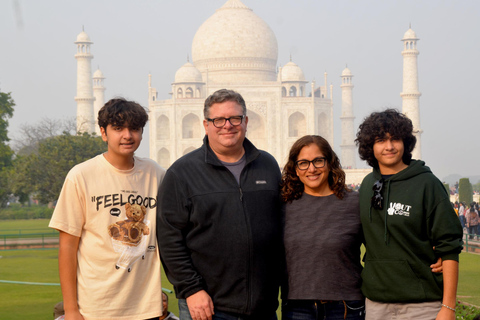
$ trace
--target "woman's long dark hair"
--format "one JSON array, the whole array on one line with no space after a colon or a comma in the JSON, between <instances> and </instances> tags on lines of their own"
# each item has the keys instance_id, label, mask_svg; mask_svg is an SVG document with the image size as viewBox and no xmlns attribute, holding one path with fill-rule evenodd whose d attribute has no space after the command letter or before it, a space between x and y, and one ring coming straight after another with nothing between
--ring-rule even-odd
<instances>
[{"instance_id":1,"label":"woman's long dark hair","mask_svg":"<svg viewBox=\"0 0 480 320\"><path fill-rule=\"evenodd\" d=\"M297 160L299 154L303 148L312 144L316 144L326 159L328 170L328 183L330 188L336 196L341 200L344 196L345 192L349 190L345 183L345 172L342 170L340 162L336 154L331 147L327 140L320 136L316 135L307 135L297 140L292 146L289 153L288 160L282 172L281 193L282 200L285 202L290 202L300 198L304 191L304 185L300 180L296 173L295 163Z\"/></svg>"}]
</instances>

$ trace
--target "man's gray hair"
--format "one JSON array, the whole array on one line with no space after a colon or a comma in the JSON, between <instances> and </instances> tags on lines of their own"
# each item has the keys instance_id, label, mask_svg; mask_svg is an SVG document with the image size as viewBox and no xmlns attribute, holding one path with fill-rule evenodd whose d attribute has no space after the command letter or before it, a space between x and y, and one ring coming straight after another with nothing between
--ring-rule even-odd
<instances>
[{"instance_id":1,"label":"man's gray hair","mask_svg":"<svg viewBox=\"0 0 480 320\"><path fill-rule=\"evenodd\" d=\"M237 103L242 107L243 111L243 115L246 115L247 109L246 111L246 106L245 101L242 96L238 93L232 90L224 89L220 89L215 92L206 99L204 105L204 117L207 118L209 117L209 111L212 105L216 103L222 103L228 101L233 101Z\"/></svg>"}]
</instances>

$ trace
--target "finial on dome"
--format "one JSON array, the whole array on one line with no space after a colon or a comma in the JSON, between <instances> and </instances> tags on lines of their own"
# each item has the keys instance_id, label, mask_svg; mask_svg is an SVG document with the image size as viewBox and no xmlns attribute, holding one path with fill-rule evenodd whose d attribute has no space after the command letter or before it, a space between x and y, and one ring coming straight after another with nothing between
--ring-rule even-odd
<instances>
[{"instance_id":1,"label":"finial on dome","mask_svg":"<svg viewBox=\"0 0 480 320\"><path fill-rule=\"evenodd\" d=\"M241 9L247 9L252 10L244 4L239 0L228 0L220 9Z\"/></svg>"},{"instance_id":2,"label":"finial on dome","mask_svg":"<svg viewBox=\"0 0 480 320\"><path fill-rule=\"evenodd\" d=\"M187 54L187 62L189 62L189 54Z\"/></svg>"},{"instance_id":3,"label":"finial on dome","mask_svg":"<svg viewBox=\"0 0 480 320\"><path fill-rule=\"evenodd\" d=\"M411 29L411 21L409 24L409 28Z\"/></svg>"},{"instance_id":4,"label":"finial on dome","mask_svg":"<svg viewBox=\"0 0 480 320\"><path fill-rule=\"evenodd\" d=\"M292 54L290 54L290 62L292 62Z\"/></svg>"},{"instance_id":5,"label":"finial on dome","mask_svg":"<svg viewBox=\"0 0 480 320\"><path fill-rule=\"evenodd\" d=\"M84 25L82 25L82 31L84 31Z\"/></svg>"}]
</instances>

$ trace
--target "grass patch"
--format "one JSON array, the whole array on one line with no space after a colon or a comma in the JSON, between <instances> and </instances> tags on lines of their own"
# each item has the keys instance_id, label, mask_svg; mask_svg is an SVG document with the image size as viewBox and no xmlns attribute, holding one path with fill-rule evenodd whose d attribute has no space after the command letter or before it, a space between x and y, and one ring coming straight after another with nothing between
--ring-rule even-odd
<instances>
[{"instance_id":1,"label":"grass patch","mask_svg":"<svg viewBox=\"0 0 480 320\"><path fill-rule=\"evenodd\" d=\"M48 226L50 219L21 219L17 220L5 220L1 221L0 226L0 235L9 234L17 234L20 232L25 234L28 233L45 233L52 232L53 229L49 228Z\"/></svg>"},{"instance_id":2,"label":"grass patch","mask_svg":"<svg viewBox=\"0 0 480 320\"><path fill-rule=\"evenodd\" d=\"M457 293L457 300L463 302L476 306L480 306L480 278L479 273L480 259L480 255L471 253L460 253L459 276L459 281ZM478 312L480 313L480 309Z\"/></svg>"},{"instance_id":3,"label":"grass patch","mask_svg":"<svg viewBox=\"0 0 480 320\"><path fill-rule=\"evenodd\" d=\"M26 319L45 320L49 320L53 319L53 308L56 303L62 301L61 286L41 285L13 284L0 282L0 319L5 320L22 320ZM59 284L58 267L58 249L50 249L40 250L12 250L0 251L0 280L27 282L48 283ZM178 307L177 300L173 294L167 293L169 297L169 310L178 315ZM162 287L173 291L173 288L162 271Z\"/></svg>"},{"instance_id":4,"label":"grass patch","mask_svg":"<svg viewBox=\"0 0 480 320\"><path fill-rule=\"evenodd\" d=\"M29 319L48 320L53 319L53 306L62 299L60 286L16 284L0 283L0 319L11 320ZM58 249L53 250L22 250L0 251L0 280L49 283L59 283L58 272L58 261L57 263Z\"/></svg>"}]
</instances>

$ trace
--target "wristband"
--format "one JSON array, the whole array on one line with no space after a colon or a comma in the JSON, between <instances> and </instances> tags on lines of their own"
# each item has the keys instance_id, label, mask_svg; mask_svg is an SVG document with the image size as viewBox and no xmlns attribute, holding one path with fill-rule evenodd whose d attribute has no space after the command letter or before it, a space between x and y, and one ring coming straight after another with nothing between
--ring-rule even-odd
<instances>
[{"instance_id":1,"label":"wristband","mask_svg":"<svg viewBox=\"0 0 480 320\"><path fill-rule=\"evenodd\" d=\"M448 309L454 311L452 312L456 312L456 309L455 308L451 308L450 306L443 304L442 305L442 306Z\"/></svg>"}]
</instances>

